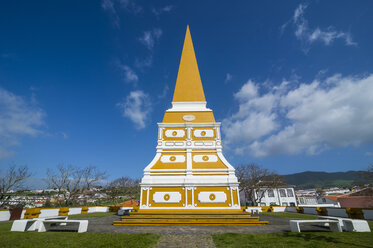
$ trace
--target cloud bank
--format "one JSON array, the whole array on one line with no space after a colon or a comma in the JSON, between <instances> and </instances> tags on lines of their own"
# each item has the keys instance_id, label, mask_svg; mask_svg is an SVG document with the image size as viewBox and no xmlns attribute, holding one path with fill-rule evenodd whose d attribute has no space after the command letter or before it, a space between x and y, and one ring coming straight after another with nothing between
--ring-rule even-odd
<instances>
[{"instance_id":1,"label":"cloud bank","mask_svg":"<svg viewBox=\"0 0 373 248\"><path fill-rule=\"evenodd\" d=\"M250 80L233 96L239 103L238 111L229 117L223 120L223 132L228 146L235 150L236 154L249 154L256 157L265 157L283 154L296 154L305 152L310 155L317 154L327 149L338 147L357 146L368 144L373 144L373 99L372 95L373 89L373 74L365 77L344 77L337 75L321 80L317 79L310 83L301 83L296 86L284 80L279 86L273 87L268 93L262 93L261 84Z\"/></svg>"},{"instance_id":2,"label":"cloud bank","mask_svg":"<svg viewBox=\"0 0 373 248\"><path fill-rule=\"evenodd\" d=\"M20 144L20 139L25 136L30 136L35 137L42 133L41 128L44 124L45 112L39 107L37 105L34 99L29 100L15 94L0 87L0 159L4 159L12 156L15 153L10 148Z\"/></svg>"},{"instance_id":3,"label":"cloud bank","mask_svg":"<svg viewBox=\"0 0 373 248\"><path fill-rule=\"evenodd\" d=\"M313 29L309 27L309 22L304 16L305 11L308 5L302 3L295 9L294 14L291 20L283 25L282 24L281 31L282 31L287 27L289 23L292 23L295 29L294 33L297 39L301 41L305 47L305 51L308 51L310 45L316 42L320 42L327 46L332 44L335 40L339 39L344 40L346 46L356 46L357 44L352 38L350 33L343 31L338 31L334 26L330 26L325 29L320 29L322 28L317 27Z\"/></svg>"},{"instance_id":4,"label":"cloud bank","mask_svg":"<svg viewBox=\"0 0 373 248\"><path fill-rule=\"evenodd\" d=\"M130 93L125 99L124 101L117 104L117 106L121 109L122 113L123 116L129 119L135 124L135 128L138 129L142 129L146 127L146 123L149 116L151 110L151 106L150 102L149 95L145 93L141 90L131 91Z\"/></svg>"}]
</instances>

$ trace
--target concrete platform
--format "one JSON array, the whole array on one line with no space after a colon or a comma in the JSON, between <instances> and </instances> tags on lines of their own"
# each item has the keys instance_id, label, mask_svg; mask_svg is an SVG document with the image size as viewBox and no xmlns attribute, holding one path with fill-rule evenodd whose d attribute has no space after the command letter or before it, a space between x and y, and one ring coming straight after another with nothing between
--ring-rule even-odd
<instances>
[{"instance_id":1,"label":"concrete platform","mask_svg":"<svg viewBox=\"0 0 373 248\"><path fill-rule=\"evenodd\" d=\"M233 225L225 226L184 226L180 225L174 226L138 226L134 225L128 226L114 226L112 222L121 220L120 216L113 215L107 217L94 219L90 219L89 222L88 232L115 233L146 233L169 234L209 234L232 233L267 233L286 232L290 232L289 218L285 218L265 215L260 215L260 219L263 221L268 221L269 225L251 226L237 226ZM304 231L324 231L329 232L328 228L315 226L310 226L304 229Z\"/></svg>"}]
</instances>

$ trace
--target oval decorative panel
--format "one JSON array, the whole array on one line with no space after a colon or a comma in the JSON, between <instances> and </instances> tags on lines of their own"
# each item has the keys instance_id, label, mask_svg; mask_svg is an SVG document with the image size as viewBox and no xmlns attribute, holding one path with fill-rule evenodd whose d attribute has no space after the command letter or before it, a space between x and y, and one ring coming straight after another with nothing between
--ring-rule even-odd
<instances>
[{"instance_id":1,"label":"oval decorative panel","mask_svg":"<svg viewBox=\"0 0 373 248\"><path fill-rule=\"evenodd\" d=\"M193 135L194 133L194 137L201 138L210 138L214 137L214 131L210 129L202 130L204 129L196 129L198 130L194 130Z\"/></svg>"},{"instance_id":2,"label":"oval decorative panel","mask_svg":"<svg viewBox=\"0 0 373 248\"><path fill-rule=\"evenodd\" d=\"M216 162L218 161L218 157L215 155L207 155L201 154L203 155L194 155L193 157L193 161L198 163L209 162Z\"/></svg>"},{"instance_id":3,"label":"oval decorative panel","mask_svg":"<svg viewBox=\"0 0 373 248\"><path fill-rule=\"evenodd\" d=\"M198 195L198 200L202 203L222 203L226 202L227 198L227 196L225 192L200 192Z\"/></svg>"},{"instance_id":4,"label":"oval decorative panel","mask_svg":"<svg viewBox=\"0 0 373 248\"><path fill-rule=\"evenodd\" d=\"M162 163L181 163L185 162L185 156L183 155L163 155L160 160L161 160Z\"/></svg>"},{"instance_id":5,"label":"oval decorative panel","mask_svg":"<svg viewBox=\"0 0 373 248\"><path fill-rule=\"evenodd\" d=\"M166 130L165 132L165 136L168 138L181 138L185 136L185 131L180 129L175 129L177 130Z\"/></svg>"},{"instance_id":6,"label":"oval decorative panel","mask_svg":"<svg viewBox=\"0 0 373 248\"><path fill-rule=\"evenodd\" d=\"M179 203L181 200L181 194L178 192L155 192L153 195L153 201L156 203Z\"/></svg>"}]
</instances>

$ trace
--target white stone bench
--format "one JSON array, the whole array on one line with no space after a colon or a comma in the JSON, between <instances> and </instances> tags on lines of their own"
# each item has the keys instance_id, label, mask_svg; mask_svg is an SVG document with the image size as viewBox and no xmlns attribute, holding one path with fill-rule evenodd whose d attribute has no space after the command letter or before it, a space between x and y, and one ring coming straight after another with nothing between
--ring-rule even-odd
<instances>
[{"instance_id":1,"label":"white stone bench","mask_svg":"<svg viewBox=\"0 0 373 248\"><path fill-rule=\"evenodd\" d=\"M67 216L54 216L56 217L37 218L29 219L17 220L13 221L12 228L11 226L11 231L20 231L18 232L33 231L38 230L40 225L40 222L46 220L51 220L56 219L67 220Z\"/></svg>"},{"instance_id":2,"label":"white stone bench","mask_svg":"<svg viewBox=\"0 0 373 248\"><path fill-rule=\"evenodd\" d=\"M328 216L319 216L317 218L319 219L323 219L338 220L343 230L351 232L351 231L358 232L371 232L368 222L366 220L356 219L344 218L340 217Z\"/></svg>"},{"instance_id":3,"label":"white stone bench","mask_svg":"<svg viewBox=\"0 0 373 248\"><path fill-rule=\"evenodd\" d=\"M25 219L21 220L17 220L13 221L12 228L11 226L11 231L25 232L26 231L35 231L35 228L37 220L35 219Z\"/></svg>"},{"instance_id":4,"label":"white stone bench","mask_svg":"<svg viewBox=\"0 0 373 248\"><path fill-rule=\"evenodd\" d=\"M78 223L78 233L87 232L88 226L88 220L44 220L40 222L40 226L38 230L38 232L45 232L49 229L52 224L59 224L61 225L71 223Z\"/></svg>"},{"instance_id":5,"label":"white stone bench","mask_svg":"<svg viewBox=\"0 0 373 248\"><path fill-rule=\"evenodd\" d=\"M347 231L352 232L350 231L357 232L371 232L368 222L366 220L354 219L344 219L343 221L346 232Z\"/></svg>"},{"instance_id":6,"label":"white stone bench","mask_svg":"<svg viewBox=\"0 0 373 248\"><path fill-rule=\"evenodd\" d=\"M51 217L39 218L35 218L36 222L33 224L34 228L33 230L29 230L32 231L39 230L40 226L42 221L49 220L67 220L68 218L68 216L54 216L56 217Z\"/></svg>"},{"instance_id":7,"label":"white stone bench","mask_svg":"<svg viewBox=\"0 0 373 248\"><path fill-rule=\"evenodd\" d=\"M130 211L131 213L133 209L133 207L122 207L118 210L117 215L121 216L125 215L129 215Z\"/></svg>"},{"instance_id":8,"label":"white stone bench","mask_svg":"<svg viewBox=\"0 0 373 248\"><path fill-rule=\"evenodd\" d=\"M319 219L315 219L317 220L290 220L290 224L291 232L301 232L300 228L300 224L329 224L329 227L332 232L342 232L342 229L338 220L330 220L324 219L326 220Z\"/></svg>"}]
</instances>

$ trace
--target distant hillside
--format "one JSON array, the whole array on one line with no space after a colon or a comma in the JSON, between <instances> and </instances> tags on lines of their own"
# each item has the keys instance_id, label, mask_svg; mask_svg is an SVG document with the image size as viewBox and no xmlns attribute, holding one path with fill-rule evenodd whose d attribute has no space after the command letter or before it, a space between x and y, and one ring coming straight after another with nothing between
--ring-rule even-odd
<instances>
[{"instance_id":1,"label":"distant hillside","mask_svg":"<svg viewBox=\"0 0 373 248\"><path fill-rule=\"evenodd\" d=\"M360 176L361 171L334 172L333 173L323 172L319 172L308 171L304 172L298 173L293 174L283 175L285 182L289 184L294 185L299 189L323 188L334 187L349 187L364 183L368 183L370 182Z\"/></svg>"}]
</instances>

